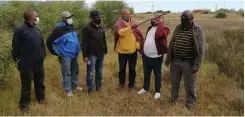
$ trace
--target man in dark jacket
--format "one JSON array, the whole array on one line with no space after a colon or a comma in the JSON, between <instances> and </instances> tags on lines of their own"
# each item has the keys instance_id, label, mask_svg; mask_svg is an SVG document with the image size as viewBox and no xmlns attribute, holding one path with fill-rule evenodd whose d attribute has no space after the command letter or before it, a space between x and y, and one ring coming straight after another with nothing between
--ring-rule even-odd
<instances>
[{"instance_id":1,"label":"man in dark jacket","mask_svg":"<svg viewBox=\"0 0 245 117\"><path fill-rule=\"evenodd\" d=\"M63 86L67 95L69 96L73 96L72 89L72 88L76 88L78 90L82 90L82 88L78 86L78 78L79 68L77 59L80 49L80 44L79 39L77 34L78 33L73 31L73 24L72 17L74 16L67 11L65 11L61 13L62 20L63 21L58 23L50 36L48 37L47 42L47 46L49 50L52 54L56 55L59 57L59 61L61 65L61 69L63 78Z\"/></svg>"},{"instance_id":2,"label":"man in dark jacket","mask_svg":"<svg viewBox=\"0 0 245 117\"><path fill-rule=\"evenodd\" d=\"M90 13L90 17L92 21L83 28L82 35L83 38L82 43L83 60L86 64L87 62L87 75L86 80L87 78L87 85L88 91L90 94L93 90L93 73L95 67L96 79L95 77L96 89L98 91L100 91L101 87L102 75L103 68L104 56L107 52L107 48L105 32L104 31L100 24L101 24L101 20L100 15L98 11L93 11Z\"/></svg>"},{"instance_id":3,"label":"man in dark jacket","mask_svg":"<svg viewBox=\"0 0 245 117\"><path fill-rule=\"evenodd\" d=\"M38 14L33 9L29 9L24 12L24 20L25 18L24 24L21 25L17 27L14 31L14 33L12 43L12 56L14 60L17 64L20 74L22 87L21 90L21 100L20 98L19 106L22 111L26 110L30 102L31 85L32 79L34 82L35 90L37 102L42 103L45 98L45 94L44 89L45 89L44 82L44 71L43 62L46 55L44 43L42 36L39 29L36 26L39 22Z\"/></svg>"},{"instance_id":4,"label":"man in dark jacket","mask_svg":"<svg viewBox=\"0 0 245 117\"><path fill-rule=\"evenodd\" d=\"M169 28L164 25L164 23L160 17L161 14L155 14L155 19L151 20L151 24L153 24L148 28L146 37L143 48L143 56L144 76L144 85L142 89L138 92L138 94L142 94L146 93L149 89L150 85L150 77L152 70L153 70L155 77L155 94L154 99L156 99L160 98L161 79L162 77L162 68L163 56L167 51L167 37L169 33Z\"/></svg>"}]
</instances>

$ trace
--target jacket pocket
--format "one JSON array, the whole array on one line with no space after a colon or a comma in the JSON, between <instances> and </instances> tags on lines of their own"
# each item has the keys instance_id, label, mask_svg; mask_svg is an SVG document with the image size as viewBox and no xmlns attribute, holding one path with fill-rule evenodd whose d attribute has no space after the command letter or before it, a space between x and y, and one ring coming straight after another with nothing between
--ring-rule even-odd
<instances>
[{"instance_id":1,"label":"jacket pocket","mask_svg":"<svg viewBox=\"0 0 245 117\"><path fill-rule=\"evenodd\" d=\"M69 52L73 53L77 52L77 45L78 45L76 41L73 39L64 39L66 40L64 44L65 48L63 49L67 52Z\"/></svg>"}]
</instances>

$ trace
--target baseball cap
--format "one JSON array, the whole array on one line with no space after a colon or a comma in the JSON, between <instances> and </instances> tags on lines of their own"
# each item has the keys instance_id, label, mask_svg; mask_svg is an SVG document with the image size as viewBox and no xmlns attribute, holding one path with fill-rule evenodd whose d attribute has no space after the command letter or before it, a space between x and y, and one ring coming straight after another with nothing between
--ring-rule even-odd
<instances>
[{"instance_id":1,"label":"baseball cap","mask_svg":"<svg viewBox=\"0 0 245 117\"><path fill-rule=\"evenodd\" d=\"M61 18L62 17L70 18L74 16L75 15L71 14L67 11L63 11L61 14Z\"/></svg>"},{"instance_id":2,"label":"baseball cap","mask_svg":"<svg viewBox=\"0 0 245 117\"><path fill-rule=\"evenodd\" d=\"M98 11L91 11L90 14L90 18L94 19L99 18L100 18L100 15Z\"/></svg>"}]
</instances>

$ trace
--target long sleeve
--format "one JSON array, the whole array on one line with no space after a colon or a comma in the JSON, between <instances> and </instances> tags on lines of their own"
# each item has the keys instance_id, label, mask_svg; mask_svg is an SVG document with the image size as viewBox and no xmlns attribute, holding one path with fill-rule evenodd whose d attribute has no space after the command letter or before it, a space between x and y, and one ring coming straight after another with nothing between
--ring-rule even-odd
<instances>
[{"instance_id":1,"label":"long sleeve","mask_svg":"<svg viewBox=\"0 0 245 117\"><path fill-rule=\"evenodd\" d=\"M21 36L23 35L21 29L17 28L16 28L14 32L12 43L12 56L14 61L17 62L18 60L19 58L20 60L20 42L23 37Z\"/></svg>"},{"instance_id":2,"label":"long sleeve","mask_svg":"<svg viewBox=\"0 0 245 117\"><path fill-rule=\"evenodd\" d=\"M88 35L88 30L85 26L85 28L83 28L82 35L82 49L83 57L88 57L88 49L87 45Z\"/></svg>"},{"instance_id":3,"label":"long sleeve","mask_svg":"<svg viewBox=\"0 0 245 117\"><path fill-rule=\"evenodd\" d=\"M131 27L132 26L128 26L128 27L121 29L118 30L118 34L121 36L124 36L128 34L133 32L133 31Z\"/></svg>"},{"instance_id":4,"label":"long sleeve","mask_svg":"<svg viewBox=\"0 0 245 117\"><path fill-rule=\"evenodd\" d=\"M105 50L105 54L107 54L108 50L107 49L107 45L106 36L104 32L104 38L103 39Z\"/></svg>"},{"instance_id":5,"label":"long sleeve","mask_svg":"<svg viewBox=\"0 0 245 117\"><path fill-rule=\"evenodd\" d=\"M53 50L53 43L57 38L58 37L56 29L56 27L51 34L47 39L46 43L49 50L53 55L57 55L58 54L54 51L56 50Z\"/></svg>"},{"instance_id":6,"label":"long sleeve","mask_svg":"<svg viewBox=\"0 0 245 117\"><path fill-rule=\"evenodd\" d=\"M193 69L198 70L199 69L204 56L205 50L204 46L205 44L205 40L204 31L202 27L200 27L198 28L199 34L197 37L198 45L199 53L197 57L194 61Z\"/></svg>"}]
</instances>

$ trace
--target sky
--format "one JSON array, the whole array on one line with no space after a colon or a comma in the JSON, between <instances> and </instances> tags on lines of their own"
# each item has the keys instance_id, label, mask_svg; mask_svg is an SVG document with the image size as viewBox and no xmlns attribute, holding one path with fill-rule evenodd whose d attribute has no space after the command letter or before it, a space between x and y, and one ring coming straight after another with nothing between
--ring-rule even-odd
<instances>
[{"instance_id":1,"label":"sky","mask_svg":"<svg viewBox=\"0 0 245 117\"><path fill-rule=\"evenodd\" d=\"M172 12L181 12L185 10L202 9L208 9L212 11L214 11L217 3L217 9L223 8L230 9L235 9L237 10L241 8L243 9L244 7L244 0L122 0L126 3L131 7L133 7L136 13L149 12L147 11L153 12L151 11L161 10L165 11L169 10ZM90 7L96 0L85 0L85 1ZM10 0L0 0L0 4L4 3ZM48 0L36 0L38 1L50 1ZM29 0L21 0L24 1L31 1ZM152 7L152 5L154 2L154 7ZM35 0L31 0L34 1L36 1ZM66 1L66 0L62 0L64 1Z\"/></svg>"},{"instance_id":2,"label":"sky","mask_svg":"<svg viewBox=\"0 0 245 117\"><path fill-rule=\"evenodd\" d=\"M122 0L125 2L131 7L133 7L136 13L146 12L149 11L153 11L152 6L153 2L154 4L154 11L159 10L165 10L163 11L169 10L172 12L181 12L188 9L188 10L199 9L209 9L213 11L215 10L216 5L217 3L217 9L223 8L230 9L235 9L237 10L241 8L244 8L244 0ZM97 0L85 0L88 5L90 5L96 1Z\"/></svg>"}]
</instances>

